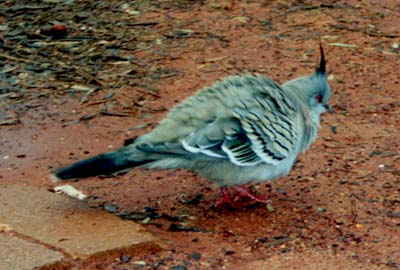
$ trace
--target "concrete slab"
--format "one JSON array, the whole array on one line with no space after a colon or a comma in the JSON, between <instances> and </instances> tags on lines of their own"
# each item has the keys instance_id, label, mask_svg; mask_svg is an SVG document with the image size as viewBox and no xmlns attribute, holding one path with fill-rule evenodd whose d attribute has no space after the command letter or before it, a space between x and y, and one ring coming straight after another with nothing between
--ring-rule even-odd
<instances>
[{"instance_id":1,"label":"concrete slab","mask_svg":"<svg viewBox=\"0 0 400 270\"><path fill-rule=\"evenodd\" d=\"M296 252L284 253L272 256L265 259L256 261L242 265L234 265L234 268L227 267L227 269L232 269L245 270L249 269L256 270L280 270L284 269L293 270L355 270L353 269L362 270L382 270L387 268L370 263L357 261L357 260L343 253L337 254L331 254L327 252L319 251L308 251L306 252Z\"/></svg>"},{"instance_id":2,"label":"concrete slab","mask_svg":"<svg viewBox=\"0 0 400 270\"><path fill-rule=\"evenodd\" d=\"M26 270L30 270L39 268L51 265L62 260L63 256L62 254L37 244L32 243L12 236L0 233L0 269Z\"/></svg>"},{"instance_id":3,"label":"concrete slab","mask_svg":"<svg viewBox=\"0 0 400 270\"><path fill-rule=\"evenodd\" d=\"M103 211L88 208L85 202L52 193L46 190L35 187L15 185L0 185L0 223L8 224L17 232L58 248L73 256L80 258L86 258L97 255L111 255L122 250L126 253L134 254L147 249L161 249L158 240L152 235L144 230L142 226L133 222L125 221Z\"/></svg>"}]
</instances>

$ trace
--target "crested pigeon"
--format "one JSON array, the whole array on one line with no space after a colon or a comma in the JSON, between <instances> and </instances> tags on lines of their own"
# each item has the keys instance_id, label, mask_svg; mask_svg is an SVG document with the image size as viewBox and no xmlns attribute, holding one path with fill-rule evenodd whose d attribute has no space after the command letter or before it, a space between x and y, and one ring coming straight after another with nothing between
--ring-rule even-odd
<instances>
[{"instance_id":1,"label":"crested pigeon","mask_svg":"<svg viewBox=\"0 0 400 270\"><path fill-rule=\"evenodd\" d=\"M221 187L222 199L216 204L232 203L242 196L249 198L253 202L266 202L266 198L258 194L253 194L240 185L250 182L270 181L288 173L293 165L298 154L307 149L317 135L321 113L332 110L328 102L330 95L330 88L326 79L325 70L326 63L322 46L320 43L320 63L315 72L310 75L292 79L280 85L272 80L259 74L230 76L202 89L176 106L151 132L136 138L133 142L116 150L104 153L54 170L52 176L53 180L75 179L101 175L108 175L135 167L154 169L174 169L181 168L193 171ZM229 193L228 187L234 187L239 195L233 198Z\"/></svg>"}]
</instances>

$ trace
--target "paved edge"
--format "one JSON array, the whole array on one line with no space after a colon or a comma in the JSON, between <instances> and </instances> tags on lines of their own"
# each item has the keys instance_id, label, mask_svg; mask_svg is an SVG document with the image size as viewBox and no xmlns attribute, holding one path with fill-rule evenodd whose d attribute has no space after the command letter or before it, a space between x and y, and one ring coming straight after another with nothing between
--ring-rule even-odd
<instances>
[{"instance_id":1,"label":"paved edge","mask_svg":"<svg viewBox=\"0 0 400 270\"><path fill-rule=\"evenodd\" d=\"M30 186L8 185L0 185L0 205L2 209L0 213L0 236L4 235L40 246L44 249L61 254L63 258L55 262L49 262L49 266L44 266L37 269L68 269L69 260L83 261L98 258L105 260L114 259L124 255L133 256L156 253L165 249L168 244L146 230L139 224L130 221L122 220L114 215L98 209L92 209L84 203L72 198L67 198L62 195L57 195L40 188ZM122 239L131 238L136 234L140 235L137 241L121 241L119 245L114 244L110 245L103 245L104 249L93 252L93 250L86 250L85 242L92 241L96 234L91 233L93 225L104 224L105 229L100 227L98 233L110 230L116 232L109 237L117 236ZM76 244L75 248L65 245L64 239L68 239L69 233ZM87 230L89 237L85 232L82 228ZM26 205L27 200L30 204ZM68 230L72 227L72 231Z\"/></svg>"},{"instance_id":2,"label":"paved edge","mask_svg":"<svg viewBox=\"0 0 400 270\"><path fill-rule=\"evenodd\" d=\"M25 239L12 231L0 231L0 242L1 244L0 248L1 252L0 257L0 269L13 269L17 270L40 269L51 266L60 264L65 260L65 256L61 253L57 251L30 240Z\"/></svg>"}]
</instances>

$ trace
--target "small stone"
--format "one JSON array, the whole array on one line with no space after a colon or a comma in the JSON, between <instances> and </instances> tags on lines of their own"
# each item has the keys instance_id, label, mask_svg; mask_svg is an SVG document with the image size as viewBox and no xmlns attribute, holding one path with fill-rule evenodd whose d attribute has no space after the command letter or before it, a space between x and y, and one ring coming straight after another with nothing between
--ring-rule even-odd
<instances>
[{"instance_id":1,"label":"small stone","mask_svg":"<svg viewBox=\"0 0 400 270\"><path fill-rule=\"evenodd\" d=\"M190 29L174 29L171 34L172 34L172 36L180 38L187 37L189 37L193 35L194 31Z\"/></svg>"},{"instance_id":2,"label":"small stone","mask_svg":"<svg viewBox=\"0 0 400 270\"><path fill-rule=\"evenodd\" d=\"M360 185L360 183L356 181L352 181L348 184L352 185L356 185L356 186Z\"/></svg>"},{"instance_id":3,"label":"small stone","mask_svg":"<svg viewBox=\"0 0 400 270\"><path fill-rule=\"evenodd\" d=\"M236 17L235 19L242 23L247 23L251 20L250 19L249 17L242 16L238 16L240 17Z\"/></svg>"},{"instance_id":4,"label":"small stone","mask_svg":"<svg viewBox=\"0 0 400 270\"><path fill-rule=\"evenodd\" d=\"M109 92L104 95L104 99L109 99L113 97L114 95L114 93L113 92Z\"/></svg>"},{"instance_id":5,"label":"small stone","mask_svg":"<svg viewBox=\"0 0 400 270\"><path fill-rule=\"evenodd\" d=\"M327 78L328 81L333 81L334 79L334 75L332 74L330 74Z\"/></svg>"},{"instance_id":6,"label":"small stone","mask_svg":"<svg viewBox=\"0 0 400 270\"><path fill-rule=\"evenodd\" d=\"M7 31L9 28L9 26L5 24L1 24L3 25L0 25L0 31Z\"/></svg>"},{"instance_id":7,"label":"small stone","mask_svg":"<svg viewBox=\"0 0 400 270\"><path fill-rule=\"evenodd\" d=\"M323 207L319 207L318 206L317 211L323 213L321 212L326 212L326 209L322 208Z\"/></svg>"},{"instance_id":8,"label":"small stone","mask_svg":"<svg viewBox=\"0 0 400 270\"><path fill-rule=\"evenodd\" d=\"M65 25L61 24L58 24L54 25L49 29L48 34L54 37L55 38L59 38L64 37L67 33L67 29Z\"/></svg>"},{"instance_id":9,"label":"small stone","mask_svg":"<svg viewBox=\"0 0 400 270\"><path fill-rule=\"evenodd\" d=\"M2 232L6 232L14 230L12 228L9 224L1 224L0 222L0 233Z\"/></svg>"},{"instance_id":10,"label":"small stone","mask_svg":"<svg viewBox=\"0 0 400 270\"><path fill-rule=\"evenodd\" d=\"M147 217L145 218L139 223L144 224L149 224L149 223L151 219L150 217Z\"/></svg>"},{"instance_id":11,"label":"small stone","mask_svg":"<svg viewBox=\"0 0 400 270\"><path fill-rule=\"evenodd\" d=\"M128 3L125 3L121 5L121 8L122 10L130 15L139 15L140 13L139 11L132 9Z\"/></svg>"},{"instance_id":12,"label":"small stone","mask_svg":"<svg viewBox=\"0 0 400 270\"><path fill-rule=\"evenodd\" d=\"M378 150L375 150L371 151L368 155L369 157L378 156L376 155L381 155L382 153L382 151Z\"/></svg>"},{"instance_id":13,"label":"small stone","mask_svg":"<svg viewBox=\"0 0 400 270\"><path fill-rule=\"evenodd\" d=\"M171 267L170 266L170 270L185 270L188 268L186 266L180 265L176 265Z\"/></svg>"},{"instance_id":14,"label":"small stone","mask_svg":"<svg viewBox=\"0 0 400 270\"><path fill-rule=\"evenodd\" d=\"M117 206L113 204L109 203L105 203L103 207L104 209L105 210L110 213L116 213L117 211Z\"/></svg>"},{"instance_id":15,"label":"small stone","mask_svg":"<svg viewBox=\"0 0 400 270\"><path fill-rule=\"evenodd\" d=\"M275 210L272 204L271 203L267 203L266 205L266 209L270 212L274 212Z\"/></svg>"},{"instance_id":16,"label":"small stone","mask_svg":"<svg viewBox=\"0 0 400 270\"><path fill-rule=\"evenodd\" d=\"M81 200L85 200L87 197L88 196L78 190L74 187L70 185L60 185L62 186L57 186L53 189L55 193L64 194L67 196Z\"/></svg>"},{"instance_id":17,"label":"small stone","mask_svg":"<svg viewBox=\"0 0 400 270\"><path fill-rule=\"evenodd\" d=\"M124 11L130 15L140 15L140 12L136 10L131 9L127 9Z\"/></svg>"},{"instance_id":18,"label":"small stone","mask_svg":"<svg viewBox=\"0 0 400 270\"><path fill-rule=\"evenodd\" d=\"M227 250L224 254L224 255L229 256L235 254L235 252L230 250Z\"/></svg>"},{"instance_id":19,"label":"small stone","mask_svg":"<svg viewBox=\"0 0 400 270\"><path fill-rule=\"evenodd\" d=\"M184 260L182 261L184 265L189 266L193 264L191 262L187 260Z\"/></svg>"},{"instance_id":20,"label":"small stone","mask_svg":"<svg viewBox=\"0 0 400 270\"><path fill-rule=\"evenodd\" d=\"M400 218L400 211L396 212L389 211L387 214L388 217L393 218Z\"/></svg>"},{"instance_id":21,"label":"small stone","mask_svg":"<svg viewBox=\"0 0 400 270\"><path fill-rule=\"evenodd\" d=\"M133 257L129 256L128 256L124 254L122 254L120 258L121 262L124 263L128 263L131 259Z\"/></svg>"},{"instance_id":22,"label":"small stone","mask_svg":"<svg viewBox=\"0 0 400 270\"><path fill-rule=\"evenodd\" d=\"M18 76L19 79L23 80L28 78L29 76L29 74L24 72L23 73L19 73Z\"/></svg>"},{"instance_id":23,"label":"small stone","mask_svg":"<svg viewBox=\"0 0 400 270\"><path fill-rule=\"evenodd\" d=\"M135 261L133 262L134 266L141 266L142 267L146 266L146 262L144 261Z\"/></svg>"},{"instance_id":24,"label":"small stone","mask_svg":"<svg viewBox=\"0 0 400 270\"><path fill-rule=\"evenodd\" d=\"M393 187L393 185L392 184L388 182L384 182L382 185L383 188L385 188L389 189Z\"/></svg>"},{"instance_id":25,"label":"small stone","mask_svg":"<svg viewBox=\"0 0 400 270\"><path fill-rule=\"evenodd\" d=\"M343 225L345 223L344 220L340 219L336 219L335 222L337 225Z\"/></svg>"},{"instance_id":26,"label":"small stone","mask_svg":"<svg viewBox=\"0 0 400 270\"><path fill-rule=\"evenodd\" d=\"M73 85L71 88L71 90L81 92L89 92L93 90L94 89L83 85L81 85L75 84L77 85Z\"/></svg>"},{"instance_id":27,"label":"small stone","mask_svg":"<svg viewBox=\"0 0 400 270\"><path fill-rule=\"evenodd\" d=\"M351 257L355 257L358 255L354 252L350 251L348 251L348 255Z\"/></svg>"},{"instance_id":28,"label":"small stone","mask_svg":"<svg viewBox=\"0 0 400 270\"><path fill-rule=\"evenodd\" d=\"M189 259L191 259L197 261L201 259L201 254L199 253L193 253L189 255Z\"/></svg>"}]
</instances>

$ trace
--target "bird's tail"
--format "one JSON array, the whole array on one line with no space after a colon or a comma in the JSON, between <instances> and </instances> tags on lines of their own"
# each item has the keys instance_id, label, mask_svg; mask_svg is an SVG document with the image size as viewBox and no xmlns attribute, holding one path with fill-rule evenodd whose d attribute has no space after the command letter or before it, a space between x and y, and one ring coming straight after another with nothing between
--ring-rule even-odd
<instances>
[{"instance_id":1,"label":"bird's tail","mask_svg":"<svg viewBox=\"0 0 400 270\"><path fill-rule=\"evenodd\" d=\"M109 175L151 162L151 160L144 160L144 154L130 146L126 146L119 149L88 158L66 166L53 170L51 177L53 181L59 181L69 179L83 178L102 175Z\"/></svg>"}]
</instances>

